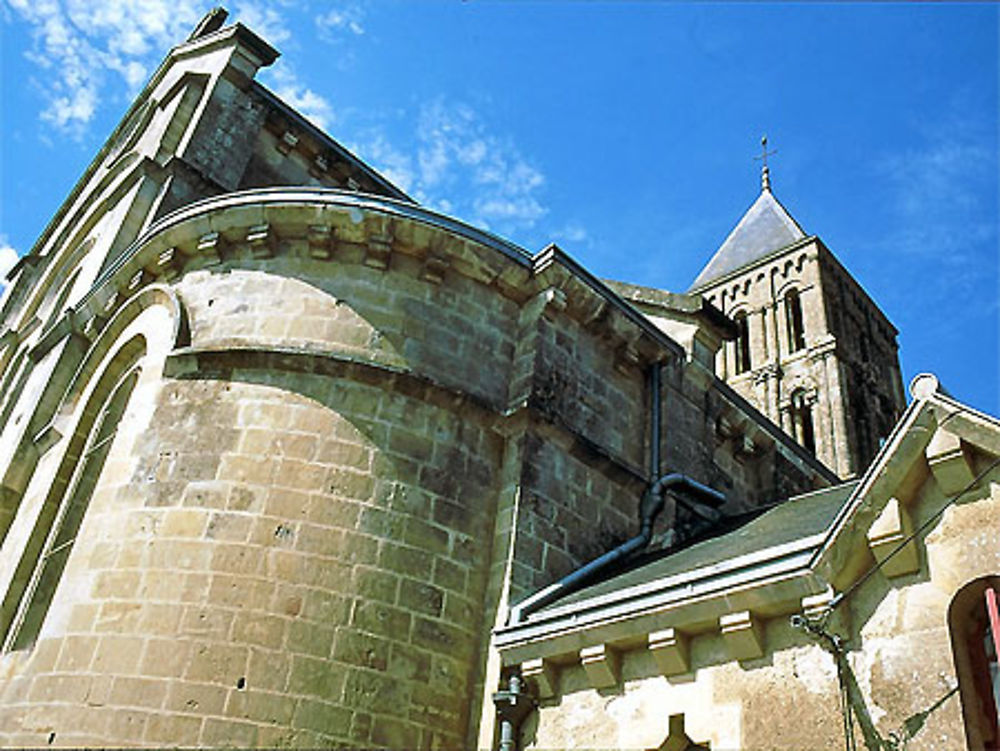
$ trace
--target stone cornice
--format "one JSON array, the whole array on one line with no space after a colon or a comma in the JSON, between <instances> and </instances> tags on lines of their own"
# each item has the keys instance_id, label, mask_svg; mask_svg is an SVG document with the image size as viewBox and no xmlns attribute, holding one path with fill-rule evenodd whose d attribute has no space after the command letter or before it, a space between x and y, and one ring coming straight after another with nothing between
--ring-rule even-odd
<instances>
[{"instance_id":1,"label":"stone cornice","mask_svg":"<svg viewBox=\"0 0 1000 751\"><path fill-rule=\"evenodd\" d=\"M623 359L622 367L639 366L671 356L683 357L683 349L649 320L554 244L533 256L515 244L454 219L401 200L331 189L302 187L264 189L225 194L187 205L154 223L107 269L77 306L76 315L81 322L99 315L106 318L129 287L159 278L171 279L189 269L219 264L269 261L289 252L321 261L341 257L344 249L361 254L363 264L389 270L394 252L418 258L424 266L423 279L439 284L445 273L457 273L496 288L499 293L521 302L547 289L556 289L565 297L564 313L618 342L614 348Z\"/></svg>"}]
</instances>

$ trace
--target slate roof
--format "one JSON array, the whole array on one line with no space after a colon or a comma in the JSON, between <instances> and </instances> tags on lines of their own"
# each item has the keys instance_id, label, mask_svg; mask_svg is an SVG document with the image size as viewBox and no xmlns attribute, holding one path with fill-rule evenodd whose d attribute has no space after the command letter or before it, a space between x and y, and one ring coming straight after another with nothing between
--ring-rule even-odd
<instances>
[{"instance_id":1,"label":"slate roof","mask_svg":"<svg viewBox=\"0 0 1000 751\"><path fill-rule=\"evenodd\" d=\"M628 568L563 597L532 615L536 618L549 609L560 609L575 602L581 602L687 572L706 568L722 562L817 535L826 531L859 482L852 481L794 497L761 514L734 530L697 543L673 553L655 553L635 559Z\"/></svg>"},{"instance_id":2,"label":"slate roof","mask_svg":"<svg viewBox=\"0 0 1000 751\"><path fill-rule=\"evenodd\" d=\"M692 284L691 290L700 288L776 250L804 239L807 235L768 188L764 188L760 195L744 215Z\"/></svg>"}]
</instances>

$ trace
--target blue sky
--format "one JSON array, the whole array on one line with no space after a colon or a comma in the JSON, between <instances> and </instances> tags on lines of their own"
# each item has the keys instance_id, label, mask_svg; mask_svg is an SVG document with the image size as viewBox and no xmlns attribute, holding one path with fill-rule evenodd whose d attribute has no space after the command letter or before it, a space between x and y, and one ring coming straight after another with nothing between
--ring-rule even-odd
<instances>
[{"instance_id":1,"label":"blue sky","mask_svg":"<svg viewBox=\"0 0 1000 751\"><path fill-rule=\"evenodd\" d=\"M254 28L284 53L260 78L423 203L516 240L533 252L554 240L599 275L683 292L757 195L759 137L770 136L773 191L808 233L819 235L884 309L899 330L904 379L932 370L956 397L995 414L1000 413L1000 308L998 160L998 5L989 3L689 4L650 2L334 2L229 2L231 17ZM31 245L169 46L182 40L213 2L198 0L0 0L0 133L0 266Z\"/></svg>"}]
</instances>

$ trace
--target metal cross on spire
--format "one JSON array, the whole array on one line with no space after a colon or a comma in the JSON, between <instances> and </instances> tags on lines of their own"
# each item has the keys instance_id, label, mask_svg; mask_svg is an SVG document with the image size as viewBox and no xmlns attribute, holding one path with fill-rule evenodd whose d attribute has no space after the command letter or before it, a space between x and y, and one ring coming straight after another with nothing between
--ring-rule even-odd
<instances>
[{"instance_id":1,"label":"metal cross on spire","mask_svg":"<svg viewBox=\"0 0 1000 751\"><path fill-rule=\"evenodd\" d=\"M768 156L776 154L777 150L768 151L767 146L768 140L766 134L761 139L762 152L760 157L754 157L754 161L758 160L762 161L762 190L770 191L770 187L769 168L767 162Z\"/></svg>"}]
</instances>

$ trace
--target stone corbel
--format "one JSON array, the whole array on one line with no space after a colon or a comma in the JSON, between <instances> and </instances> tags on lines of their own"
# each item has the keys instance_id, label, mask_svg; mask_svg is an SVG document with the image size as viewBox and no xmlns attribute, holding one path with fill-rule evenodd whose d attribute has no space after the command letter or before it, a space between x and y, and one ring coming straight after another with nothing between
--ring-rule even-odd
<instances>
[{"instance_id":1,"label":"stone corbel","mask_svg":"<svg viewBox=\"0 0 1000 751\"><path fill-rule=\"evenodd\" d=\"M207 260L210 265L221 263L221 255L225 242L224 238L217 232L210 232L200 237L196 246L196 250L199 255Z\"/></svg>"},{"instance_id":2,"label":"stone corbel","mask_svg":"<svg viewBox=\"0 0 1000 751\"><path fill-rule=\"evenodd\" d=\"M567 297L564 291L555 287L550 287L540 292L537 298L541 304L541 314L549 316L557 312L565 311L567 304Z\"/></svg>"},{"instance_id":3,"label":"stone corbel","mask_svg":"<svg viewBox=\"0 0 1000 751\"><path fill-rule=\"evenodd\" d=\"M739 433L739 425L728 416L724 414L720 414L716 421L715 428L717 436L722 440L728 440L736 437Z\"/></svg>"},{"instance_id":4,"label":"stone corbel","mask_svg":"<svg viewBox=\"0 0 1000 751\"><path fill-rule=\"evenodd\" d=\"M133 294L140 289L153 280L153 275L147 269L143 268L138 271L130 277L126 285L125 291L129 295Z\"/></svg>"},{"instance_id":5,"label":"stone corbel","mask_svg":"<svg viewBox=\"0 0 1000 751\"><path fill-rule=\"evenodd\" d=\"M614 687L618 683L620 672L620 665L621 659L619 653L607 645L602 644L581 649L579 653L581 663L592 687L596 689L604 689Z\"/></svg>"},{"instance_id":6,"label":"stone corbel","mask_svg":"<svg viewBox=\"0 0 1000 751\"><path fill-rule=\"evenodd\" d=\"M667 628L648 634L647 639L647 648L652 655L661 673L665 676L675 675L690 672L690 657L689 642L687 637L673 628Z\"/></svg>"},{"instance_id":7,"label":"stone corbel","mask_svg":"<svg viewBox=\"0 0 1000 751\"><path fill-rule=\"evenodd\" d=\"M608 312L610 306L606 300L597 296L593 296L592 300L585 308L580 311L580 320L582 325L588 329L596 326Z\"/></svg>"},{"instance_id":8,"label":"stone corbel","mask_svg":"<svg viewBox=\"0 0 1000 751\"><path fill-rule=\"evenodd\" d=\"M448 262L446 258L440 255L434 253L430 253L425 257L421 273L421 278L433 284L439 284L443 281L445 272L448 267Z\"/></svg>"},{"instance_id":9,"label":"stone corbel","mask_svg":"<svg viewBox=\"0 0 1000 751\"><path fill-rule=\"evenodd\" d=\"M758 447L750 436L744 433L739 436L735 442L735 451L740 455L746 457L754 456L758 451Z\"/></svg>"},{"instance_id":10,"label":"stone corbel","mask_svg":"<svg viewBox=\"0 0 1000 751\"><path fill-rule=\"evenodd\" d=\"M81 329L81 334L90 342L94 342L106 324L108 319L103 316L94 314L83 325Z\"/></svg>"},{"instance_id":11,"label":"stone corbel","mask_svg":"<svg viewBox=\"0 0 1000 751\"><path fill-rule=\"evenodd\" d=\"M156 257L155 261L151 266L150 271L158 276L162 276L168 281L172 280L178 276L184 264L185 254L175 247L170 247L160 252Z\"/></svg>"},{"instance_id":12,"label":"stone corbel","mask_svg":"<svg viewBox=\"0 0 1000 751\"><path fill-rule=\"evenodd\" d=\"M311 163L309 171L310 176L316 179L321 179L327 172L329 168L329 163L326 157L318 153Z\"/></svg>"},{"instance_id":13,"label":"stone corbel","mask_svg":"<svg viewBox=\"0 0 1000 751\"><path fill-rule=\"evenodd\" d=\"M625 342L617 349L615 363L615 368L621 373L626 375L633 369L641 366L642 361L638 350L633 342Z\"/></svg>"},{"instance_id":14,"label":"stone corbel","mask_svg":"<svg viewBox=\"0 0 1000 751\"><path fill-rule=\"evenodd\" d=\"M116 288L108 296L101 307L102 311L109 319L122 300L122 296Z\"/></svg>"},{"instance_id":15,"label":"stone corbel","mask_svg":"<svg viewBox=\"0 0 1000 751\"><path fill-rule=\"evenodd\" d=\"M556 696L558 685L558 669L549 660L538 658L523 662L520 667L522 677L532 683L536 690L536 694L539 699L547 699Z\"/></svg>"},{"instance_id":16,"label":"stone corbel","mask_svg":"<svg viewBox=\"0 0 1000 751\"><path fill-rule=\"evenodd\" d=\"M331 258L333 254L334 242L334 230L328 225L309 225L307 231L307 240L310 257L322 260L327 260Z\"/></svg>"},{"instance_id":17,"label":"stone corbel","mask_svg":"<svg viewBox=\"0 0 1000 751\"><path fill-rule=\"evenodd\" d=\"M722 637L732 658L739 661L754 659L764 655L763 626L748 610L722 615L719 620Z\"/></svg>"},{"instance_id":18,"label":"stone corbel","mask_svg":"<svg viewBox=\"0 0 1000 751\"><path fill-rule=\"evenodd\" d=\"M369 236L364 260L364 264L369 267L384 270L388 268L390 262L392 250L392 243L393 239L390 233L374 234Z\"/></svg>"},{"instance_id":19,"label":"stone corbel","mask_svg":"<svg viewBox=\"0 0 1000 751\"><path fill-rule=\"evenodd\" d=\"M502 293L516 299L523 299L524 294L524 290L530 278L531 274L530 270L521 265L513 264L507 264L493 282Z\"/></svg>"},{"instance_id":20,"label":"stone corbel","mask_svg":"<svg viewBox=\"0 0 1000 751\"><path fill-rule=\"evenodd\" d=\"M968 450L959 437L943 428L938 428L925 451L929 467L936 481L944 494L951 495L960 492L972 482L975 476Z\"/></svg>"},{"instance_id":21,"label":"stone corbel","mask_svg":"<svg viewBox=\"0 0 1000 751\"><path fill-rule=\"evenodd\" d=\"M291 132L286 130L276 144L276 149L284 155L288 154L295 148L299 141L298 136Z\"/></svg>"},{"instance_id":22,"label":"stone corbel","mask_svg":"<svg viewBox=\"0 0 1000 751\"><path fill-rule=\"evenodd\" d=\"M912 522L908 509L896 498L890 498L882 512L867 531L868 544L874 557L887 577L892 578L919 571L919 558L916 540L911 539L890 558L889 556L912 532Z\"/></svg>"},{"instance_id":23,"label":"stone corbel","mask_svg":"<svg viewBox=\"0 0 1000 751\"><path fill-rule=\"evenodd\" d=\"M258 225L254 226L248 229L246 237L246 244L253 258L258 259L264 259L274 257L277 241L276 235L268 223Z\"/></svg>"}]
</instances>

